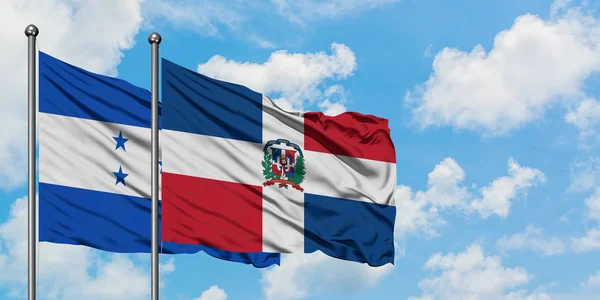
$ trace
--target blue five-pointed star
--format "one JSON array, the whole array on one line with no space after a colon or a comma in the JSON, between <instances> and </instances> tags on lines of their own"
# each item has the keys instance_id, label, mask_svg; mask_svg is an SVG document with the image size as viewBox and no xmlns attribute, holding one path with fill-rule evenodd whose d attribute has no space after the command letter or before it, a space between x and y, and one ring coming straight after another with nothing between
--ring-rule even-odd
<instances>
[{"instance_id":1,"label":"blue five-pointed star","mask_svg":"<svg viewBox=\"0 0 600 300\"><path fill-rule=\"evenodd\" d=\"M115 185L116 185L120 182L125 186L126 186L125 179L129 174L124 173L122 172L122 168L121 165L118 172L113 172L113 173L116 177L116 181Z\"/></svg>"},{"instance_id":2,"label":"blue five-pointed star","mask_svg":"<svg viewBox=\"0 0 600 300\"><path fill-rule=\"evenodd\" d=\"M121 147L125 151L126 151L125 146L125 142L129 140L125 138L123 138L121 130L118 137L113 137L113 140L114 138L117 144L116 145L115 151L116 150Z\"/></svg>"}]
</instances>

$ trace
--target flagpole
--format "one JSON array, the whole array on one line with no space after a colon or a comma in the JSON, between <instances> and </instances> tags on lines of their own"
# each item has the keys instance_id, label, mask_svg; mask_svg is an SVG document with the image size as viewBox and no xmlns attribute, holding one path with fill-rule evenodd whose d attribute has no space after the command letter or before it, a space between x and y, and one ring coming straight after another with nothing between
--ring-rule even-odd
<instances>
[{"instance_id":1,"label":"flagpole","mask_svg":"<svg viewBox=\"0 0 600 300\"><path fill-rule=\"evenodd\" d=\"M152 112L151 131L151 147L152 151L151 158L151 182L152 188L151 192L152 214L152 220L151 263L151 300L158 300L159 293L159 271L158 242L159 235L158 232L158 178L159 174L158 163L159 146L158 139L158 71L159 45L162 39L158 33L154 32L149 36L148 40L151 45L151 108Z\"/></svg>"},{"instance_id":2,"label":"flagpole","mask_svg":"<svg viewBox=\"0 0 600 300\"><path fill-rule=\"evenodd\" d=\"M36 38L39 32L38 28L33 24L26 26L25 33L28 39L28 300L36 300L36 244L37 240L36 231L37 227L36 194L36 100Z\"/></svg>"}]
</instances>

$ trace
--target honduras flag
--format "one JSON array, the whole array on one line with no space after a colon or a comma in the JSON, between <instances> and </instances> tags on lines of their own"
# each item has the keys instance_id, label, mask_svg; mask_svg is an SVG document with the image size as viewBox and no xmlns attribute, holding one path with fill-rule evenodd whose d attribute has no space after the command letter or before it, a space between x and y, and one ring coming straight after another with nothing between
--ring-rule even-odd
<instances>
[{"instance_id":1,"label":"honduras flag","mask_svg":"<svg viewBox=\"0 0 600 300\"><path fill-rule=\"evenodd\" d=\"M151 242L151 93L122 80L91 73L40 52L39 59L39 240L47 242L88 246L105 251L125 253L149 253ZM216 258L264 267L279 263L281 255L274 253L248 253L224 251L204 246L163 242L162 253L171 254L205 252ZM162 207L159 203L159 219Z\"/></svg>"}]
</instances>

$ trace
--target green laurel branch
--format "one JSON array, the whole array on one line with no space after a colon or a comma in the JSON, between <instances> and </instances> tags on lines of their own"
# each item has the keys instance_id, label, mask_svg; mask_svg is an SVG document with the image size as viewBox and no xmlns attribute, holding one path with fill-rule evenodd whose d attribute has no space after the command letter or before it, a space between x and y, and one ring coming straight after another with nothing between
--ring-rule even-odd
<instances>
[{"instance_id":1,"label":"green laurel branch","mask_svg":"<svg viewBox=\"0 0 600 300\"><path fill-rule=\"evenodd\" d=\"M295 166L295 171L293 176L288 178L289 181L293 182L297 185L300 185L304 180L306 172L305 168L304 159L301 155L297 159Z\"/></svg>"},{"instance_id":2,"label":"green laurel branch","mask_svg":"<svg viewBox=\"0 0 600 300\"><path fill-rule=\"evenodd\" d=\"M272 157L270 153L266 152L264 154L264 158L262 162L263 170L263 176L264 176L266 180L268 180L276 178L276 176L272 170L271 165L272 167L272 161L271 163Z\"/></svg>"}]
</instances>

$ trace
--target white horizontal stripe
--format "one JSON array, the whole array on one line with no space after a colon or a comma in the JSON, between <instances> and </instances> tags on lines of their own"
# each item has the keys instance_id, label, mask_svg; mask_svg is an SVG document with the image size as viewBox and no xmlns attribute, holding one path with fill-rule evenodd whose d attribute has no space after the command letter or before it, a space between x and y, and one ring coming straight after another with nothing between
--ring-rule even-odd
<instances>
[{"instance_id":1,"label":"white horizontal stripe","mask_svg":"<svg viewBox=\"0 0 600 300\"><path fill-rule=\"evenodd\" d=\"M371 160L310 151L304 151L306 171L305 181L302 185L307 193L378 204L395 205L395 201L393 196L396 184L396 164Z\"/></svg>"},{"instance_id":2,"label":"white horizontal stripe","mask_svg":"<svg viewBox=\"0 0 600 300\"><path fill-rule=\"evenodd\" d=\"M150 128L145 128L56 115L52 114L40 113L38 118L39 126L39 162L40 182L113 193L135 196L150 197L151 183ZM124 143L126 151L121 148L115 150L116 142L113 138L119 136L120 130L124 138L129 139ZM121 183L116 184L116 177L113 172L119 172L119 167L128 175L125 179L126 187Z\"/></svg>"},{"instance_id":3,"label":"white horizontal stripe","mask_svg":"<svg viewBox=\"0 0 600 300\"><path fill-rule=\"evenodd\" d=\"M163 153L163 172L224 181L261 186L264 181L262 173L261 164L263 157L262 144L236 140L169 130L161 130L160 141Z\"/></svg>"}]
</instances>

